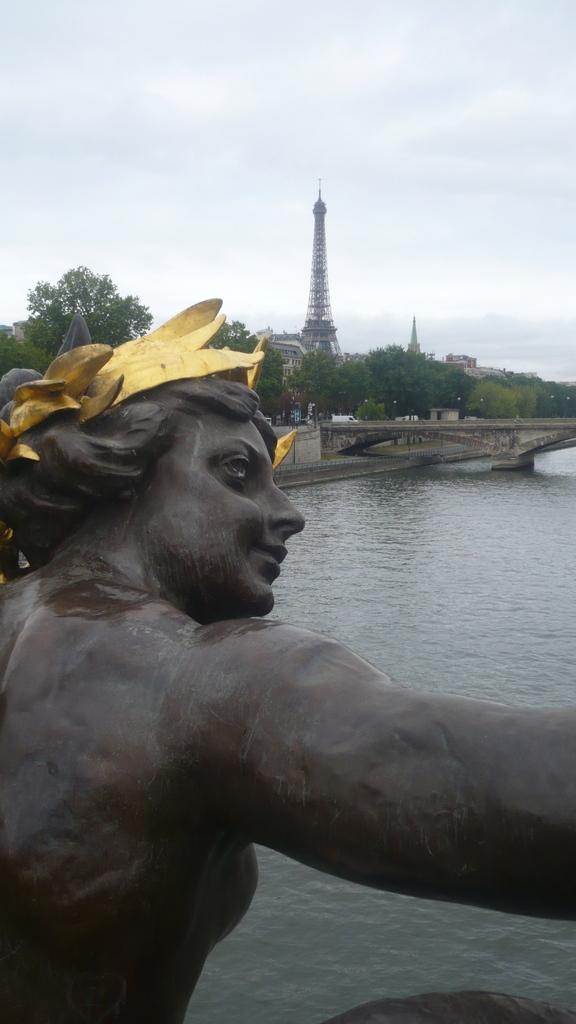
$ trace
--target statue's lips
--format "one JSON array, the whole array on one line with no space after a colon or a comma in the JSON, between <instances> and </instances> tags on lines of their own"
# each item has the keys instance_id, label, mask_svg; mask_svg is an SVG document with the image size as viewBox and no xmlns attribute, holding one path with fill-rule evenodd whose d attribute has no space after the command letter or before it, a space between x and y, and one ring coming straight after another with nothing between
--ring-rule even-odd
<instances>
[{"instance_id":1,"label":"statue's lips","mask_svg":"<svg viewBox=\"0 0 576 1024\"><path fill-rule=\"evenodd\" d=\"M264 573L269 582L273 582L280 574L280 564L286 556L287 552L286 548L282 545L254 545L253 550L262 562Z\"/></svg>"}]
</instances>

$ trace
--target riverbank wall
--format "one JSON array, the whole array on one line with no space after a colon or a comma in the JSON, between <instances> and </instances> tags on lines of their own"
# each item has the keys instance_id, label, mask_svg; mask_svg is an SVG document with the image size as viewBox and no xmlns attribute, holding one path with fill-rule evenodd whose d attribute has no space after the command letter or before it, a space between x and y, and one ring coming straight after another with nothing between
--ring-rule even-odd
<instances>
[{"instance_id":1,"label":"riverbank wall","mask_svg":"<svg viewBox=\"0 0 576 1024\"><path fill-rule=\"evenodd\" d=\"M321 483L328 481L415 468L419 467L486 457L485 453L472 449L467 446L460 445L427 450L425 454L416 452L408 454L367 457L345 457L305 463L283 464L276 470L275 476L278 486L283 489L310 484Z\"/></svg>"},{"instance_id":2,"label":"riverbank wall","mask_svg":"<svg viewBox=\"0 0 576 1024\"><path fill-rule=\"evenodd\" d=\"M295 440L289 452L284 461L286 465L301 464L311 464L321 460L321 434L320 427L302 426L298 428ZM293 428L289 426L285 427L273 428L278 439L290 432Z\"/></svg>"}]
</instances>

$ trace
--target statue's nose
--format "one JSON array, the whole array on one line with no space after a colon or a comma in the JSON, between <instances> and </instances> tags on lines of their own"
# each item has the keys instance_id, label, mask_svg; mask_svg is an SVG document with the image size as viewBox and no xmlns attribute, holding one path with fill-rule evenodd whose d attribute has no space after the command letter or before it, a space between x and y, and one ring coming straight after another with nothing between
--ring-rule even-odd
<instances>
[{"instance_id":1,"label":"statue's nose","mask_svg":"<svg viewBox=\"0 0 576 1024\"><path fill-rule=\"evenodd\" d=\"M275 499L271 511L270 524L275 533L280 535L284 541L291 536L302 531L305 525L305 519L281 490L275 487Z\"/></svg>"}]
</instances>

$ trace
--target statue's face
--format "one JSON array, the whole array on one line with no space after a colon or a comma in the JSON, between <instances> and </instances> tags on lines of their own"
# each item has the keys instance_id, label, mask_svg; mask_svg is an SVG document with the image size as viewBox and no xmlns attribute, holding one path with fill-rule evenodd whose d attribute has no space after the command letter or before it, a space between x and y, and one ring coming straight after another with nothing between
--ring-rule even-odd
<instances>
[{"instance_id":1,"label":"statue's face","mask_svg":"<svg viewBox=\"0 0 576 1024\"><path fill-rule=\"evenodd\" d=\"M293 534L303 529L304 520L284 494L274 484L271 462L263 440L253 423L238 423L213 414L205 414L198 420L179 412L174 446L158 460L153 480L140 497L141 528L146 538L146 557L164 597L202 623L233 617L265 614L273 608L272 584L279 574L281 562L286 554L285 542Z\"/></svg>"}]
</instances>

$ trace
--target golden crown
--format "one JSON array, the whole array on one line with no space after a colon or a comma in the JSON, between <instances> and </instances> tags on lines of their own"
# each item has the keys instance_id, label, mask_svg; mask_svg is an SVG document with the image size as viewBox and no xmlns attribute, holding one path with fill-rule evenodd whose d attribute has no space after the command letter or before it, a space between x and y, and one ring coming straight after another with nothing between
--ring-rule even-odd
<instances>
[{"instance_id":1,"label":"golden crown","mask_svg":"<svg viewBox=\"0 0 576 1024\"><path fill-rule=\"evenodd\" d=\"M58 355L41 379L22 384L15 391L9 425L0 419L0 461L4 464L20 457L38 462L39 457L32 447L19 439L25 432L56 412L68 410L83 424L134 395L162 384L179 380L217 376L243 383L254 390L257 386L268 340L262 337L251 354L228 349L211 349L207 346L226 320L224 315L217 316L223 302L214 298L189 307L153 332L114 348L98 344L86 344ZM273 466L277 467L287 455L296 435L294 431L278 440Z\"/></svg>"}]
</instances>

